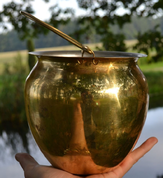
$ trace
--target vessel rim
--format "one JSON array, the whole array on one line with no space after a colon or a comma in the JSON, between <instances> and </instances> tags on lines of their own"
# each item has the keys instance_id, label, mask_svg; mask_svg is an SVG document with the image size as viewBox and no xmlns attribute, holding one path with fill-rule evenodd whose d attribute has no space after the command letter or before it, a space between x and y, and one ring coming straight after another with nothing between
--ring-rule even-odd
<instances>
[{"instance_id":1,"label":"vessel rim","mask_svg":"<svg viewBox=\"0 0 163 178\"><path fill-rule=\"evenodd\" d=\"M30 55L34 55L40 58L41 57L46 57L61 58L97 58L95 59L100 58L100 59L103 58L126 58L124 59L131 58L129 59L133 58L135 59L136 58L147 57L147 55L139 53L124 52L118 51L94 51L95 56L91 55L87 53L84 53L83 57L81 51L77 50L61 50L57 51L41 51L29 52Z\"/></svg>"}]
</instances>

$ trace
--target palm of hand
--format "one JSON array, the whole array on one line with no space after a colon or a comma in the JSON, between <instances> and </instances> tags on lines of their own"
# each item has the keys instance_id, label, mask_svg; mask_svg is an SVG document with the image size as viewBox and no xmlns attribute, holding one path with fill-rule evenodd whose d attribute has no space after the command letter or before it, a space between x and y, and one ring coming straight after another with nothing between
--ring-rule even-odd
<instances>
[{"instance_id":1,"label":"palm of hand","mask_svg":"<svg viewBox=\"0 0 163 178\"><path fill-rule=\"evenodd\" d=\"M81 176L74 175L64 171L50 167L38 165L36 165L36 166L32 168L33 169L27 171L25 175L26 178L34 178L38 177L43 178L81 178ZM106 174L101 174L95 175L85 176L85 178L106 178L104 177L113 178L119 178L117 174L116 176L116 171L114 172L110 172ZM84 177L83 175L82 177Z\"/></svg>"},{"instance_id":2,"label":"palm of hand","mask_svg":"<svg viewBox=\"0 0 163 178\"><path fill-rule=\"evenodd\" d=\"M25 153L21 153L16 155L16 160L19 162L23 169L24 170L25 178L70 178L78 178L82 176L77 176L69 173L52 167L44 166L39 165L34 159L34 158L29 155ZM139 159L143 156L157 143L157 139L154 137L152 137L147 140L139 147L130 153L128 155L120 165L118 166L112 171L107 173L94 175L86 176L84 177L87 178L121 178Z\"/></svg>"}]
</instances>

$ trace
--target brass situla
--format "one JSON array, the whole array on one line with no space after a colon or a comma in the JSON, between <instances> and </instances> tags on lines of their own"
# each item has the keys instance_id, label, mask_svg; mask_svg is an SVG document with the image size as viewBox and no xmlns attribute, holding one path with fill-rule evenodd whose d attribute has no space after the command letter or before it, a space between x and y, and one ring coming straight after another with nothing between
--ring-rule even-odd
<instances>
[{"instance_id":1,"label":"brass situla","mask_svg":"<svg viewBox=\"0 0 163 178\"><path fill-rule=\"evenodd\" d=\"M141 54L117 52L95 52L95 56L94 60L99 62L96 66L92 61L92 57L86 53L82 58L80 51L54 51L46 52L31 52L30 54L35 55L39 58L37 63L27 78L25 88L25 97L26 111L29 125L32 133L36 141L42 152L54 167L67 171L74 174L91 174L108 172L116 167L120 163L133 148L139 137L144 124L148 107L148 89L146 79L137 64L138 58L146 56Z\"/></svg>"}]
</instances>

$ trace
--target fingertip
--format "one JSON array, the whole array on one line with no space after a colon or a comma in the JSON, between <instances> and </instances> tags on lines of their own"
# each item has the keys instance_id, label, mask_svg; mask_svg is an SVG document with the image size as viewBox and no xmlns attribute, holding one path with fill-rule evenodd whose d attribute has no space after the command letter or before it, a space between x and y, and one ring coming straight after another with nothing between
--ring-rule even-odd
<instances>
[{"instance_id":1,"label":"fingertip","mask_svg":"<svg viewBox=\"0 0 163 178\"><path fill-rule=\"evenodd\" d=\"M15 156L15 158L18 162L19 155L18 152Z\"/></svg>"},{"instance_id":2,"label":"fingertip","mask_svg":"<svg viewBox=\"0 0 163 178\"><path fill-rule=\"evenodd\" d=\"M31 157L29 154L25 153L18 153L15 155L15 159L18 161L23 158L28 158L30 156Z\"/></svg>"},{"instance_id":3,"label":"fingertip","mask_svg":"<svg viewBox=\"0 0 163 178\"><path fill-rule=\"evenodd\" d=\"M155 137L151 137L155 142L155 144L158 143L158 139Z\"/></svg>"},{"instance_id":4,"label":"fingertip","mask_svg":"<svg viewBox=\"0 0 163 178\"><path fill-rule=\"evenodd\" d=\"M158 140L156 137L150 137L149 140L148 138L146 142L149 142L149 144L153 145L157 144Z\"/></svg>"},{"instance_id":5,"label":"fingertip","mask_svg":"<svg viewBox=\"0 0 163 178\"><path fill-rule=\"evenodd\" d=\"M33 166L38 164L34 158L28 154L26 153L18 153L15 155L15 159L20 163L21 167L25 170L25 168L29 166Z\"/></svg>"},{"instance_id":6,"label":"fingertip","mask_svg":"<svg viewBox=\"0 0 163 178\"><path fill-rule=\"evenodd\" d=\"M155 137L151 137L149 138L141 145L136 149L133 151L133 154L138 156L138 160L139 159L144 155L151 150L158 141L159 140Z\"/></svg>"},{"instance_id":7,"label":"fingertip","mask_svg":"<svg viewBox=\"0 0 163 178\"><path fill-rule=\"evenodd\" d=\"M23 154L26 154L24 153L18 153L15 155L15 159L19 162L20 162L20 158L21 159Z\"/></svg>"}]
</instances>

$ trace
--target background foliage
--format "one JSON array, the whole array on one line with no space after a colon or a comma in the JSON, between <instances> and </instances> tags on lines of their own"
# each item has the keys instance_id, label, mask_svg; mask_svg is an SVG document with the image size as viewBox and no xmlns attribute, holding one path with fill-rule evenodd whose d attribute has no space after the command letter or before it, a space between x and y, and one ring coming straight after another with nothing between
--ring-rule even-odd
<instances>
[{"instance_id":1,"label":"background foliage","mask_svg":"<svg viewBox=\"0 0 163 178\"><path fill-rule=\"evenodd\" d=\"M15 57L14 62L12 65L12 69L13 70L9 69L9 65L5 65L3 73L0 76L0 135L3 139L4 135L4 131L7 135L7 139L4 139L5 141L6 146L10 146L13 150L17 151L23 151L23 147L28 153L29 152L27 134L29 131L27 124L25 111L24 100L24 82L27 74L25 66L22 65L22 59L19 53ZM18 139L19 137L21 141L23 146L20 150L17 149L19 149L17 145L18 143Z\"/></svg>"},{"instance_id":2,"label":"background foliage","mask_svg":"<svg viewBox=\"0 0 163 178\"><path fill-rule=\"evenodd\" d=\"M125 24L123 28L121 29L116 25L111 25L111 30L117 35L119 34L119 30L125 36L125 40L131 40L136 39L136 35L144 33L151 30L152 31L156 25L159 25L161 34L163 33L163 26L161 26L162 22L162 18L155 19L149 18L143 18L145 17L140 18L136 17L132 17L132 23L129 23ZM25 41L21 41L18 36L17 32L14 30L12 30L5 33L0 34L0 52L21 50L26 49L26 45ZM52 32L49 32L47 35L41 34L38 35L38 38L34 39L34 44L36 48L41 48L59 46L69 45L69 43L68 42ZM63 25L59 25L59 29L67 34L72 34L77 28L75 20L71 21L67 24ZM82 39L81 38L82 43L95 43L100 41L101 37L95 32L89 34L89 40L83 34ZM107 41L109 37L109 42L111 41L110 37L113 35L109 33L107 40L106 38Z\"/></svg>"},{"instance_id":3,"label":"background foliage","mask_svg":"<svg viewBox=\"0 0 163 178\"><path fill-rule=\"evenodd\" d=\"M135 33L135 38L139 42L134 46L134 50L142 52L149 54L151 50L156 50L156 54L152 53L151 52L149 62L162 60L161 55L162 57L163 35L162 31L163 25L163 20L160 20L160 23L153 26L152 23L162 17L163 13L163 4L162 0L140 0L116 0L112 1L108 0L76 0L79 8L84 10L86 14L79 16L75 16L76 11L72 8L63 8L58 6L57 2L50 7L50 11L51 17L46 21L50 24L58 28L59 26L62 29L63 26L71 21L70 25L68 29L73 29L72 31L67 30L66 32L76 39L83 43L84 42L90 42L93 38L96 43L97 40L102 42L103 46L97 50L111 50L126 51L127 48L124 42L128 36L122 31L126 24L132 23L133 18L142 18L146 19L146 23L137 24L133 29L135 29L140 33ZM22 10L26 11L32 14L35 12L31 4L32 0L23 0L18 3L14 1L7 3L3 6L3 9L0 13L0 23L3 28L7 30L6 22L11 24L18 33L19 38L24 41L26 41L26 46L29 51L34 50L33 41L34 39L39 37L40 34L46 35L49 31L45 28L41 27L35 23L33 23L19 13ZM147 21L150 26L147 31L139 30L141 26L147 26ZM32 68L34 59L29 60L29 65L30 69ZM121 8L125 12L121 14L118 13ZM29 42L33 46L32 50L29 46ZM119 30L114 30L113 26L117 28ZM127 29L129 34L132 30ZM43 0L48 3L50 0Z\"/></svg>"}]
</instances>

